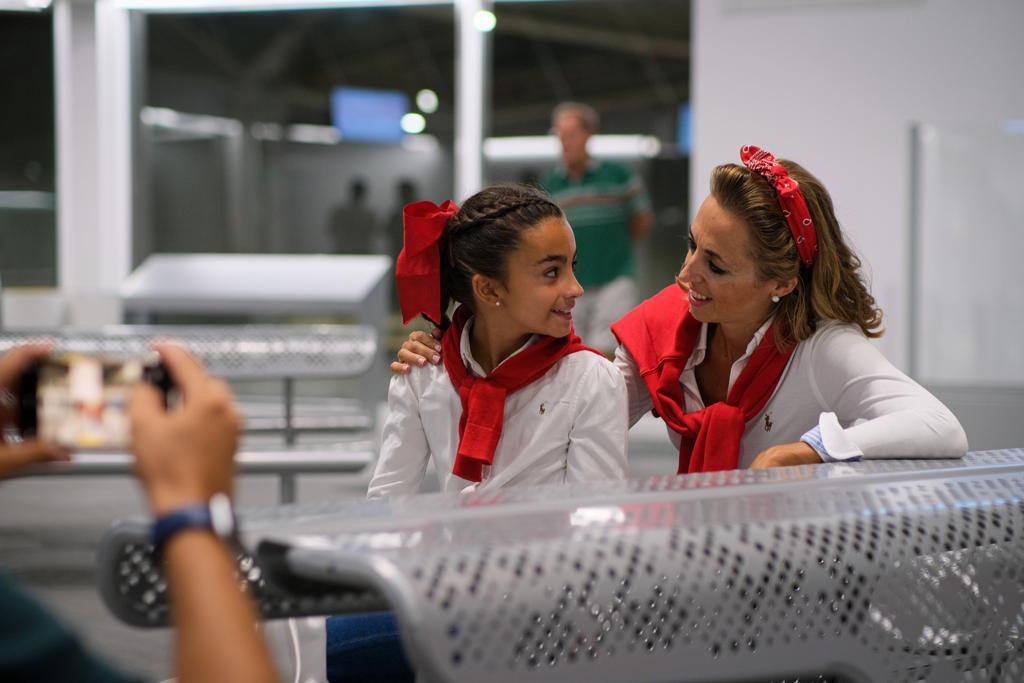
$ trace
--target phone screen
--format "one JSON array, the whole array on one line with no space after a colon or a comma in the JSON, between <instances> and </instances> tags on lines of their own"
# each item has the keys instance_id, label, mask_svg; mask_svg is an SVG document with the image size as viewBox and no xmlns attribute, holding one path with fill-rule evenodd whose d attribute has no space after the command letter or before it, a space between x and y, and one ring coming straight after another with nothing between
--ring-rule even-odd
<instances>
[{"instance_id":1,"label":"phone screen","mask_svg":"<svg viewBox=\"0 0 1024 683\"><path fill-rule=\"evenodd\" d=\"M116 359L77 354L66 354L49 358L40 366L36 391L37 432L40 439L57 443L72 449L126 449L130 442L130 423L127 407L133 386L144 378L147 364L143 359Z\"/></svg>"}]
</instances>

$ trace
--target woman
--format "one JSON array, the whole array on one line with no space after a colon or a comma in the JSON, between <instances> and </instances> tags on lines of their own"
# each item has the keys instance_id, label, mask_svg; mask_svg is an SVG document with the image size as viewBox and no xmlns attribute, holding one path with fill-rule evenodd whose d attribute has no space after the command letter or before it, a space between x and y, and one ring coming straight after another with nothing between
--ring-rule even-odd
<instances>
[{"instance_id":1,"label":"woman","mask_svg":"<svg viewBox=\"0 0 1024 683\"><path fill-rule=\"evenodd\" d=\"M670 438L679 451L679 473L747 467L768 467L864 458L961 457L967 449L966 435L954 415L932 395L889 363L868 340L881 335L881 314L862 279L859 260L845 242L828 192L816 178L794 162L778 159L754 146L741 149L743 165L725 164L712 173L710 196L703 201L691 227L688 252L676 282L623 317L612 328L619 342L615 363L626 379L631 425L651 409L668 424ZM403 346L393 370L406 372L409 363L437 362L435 341L420 332Z\"/></svg>"}]
</instances>

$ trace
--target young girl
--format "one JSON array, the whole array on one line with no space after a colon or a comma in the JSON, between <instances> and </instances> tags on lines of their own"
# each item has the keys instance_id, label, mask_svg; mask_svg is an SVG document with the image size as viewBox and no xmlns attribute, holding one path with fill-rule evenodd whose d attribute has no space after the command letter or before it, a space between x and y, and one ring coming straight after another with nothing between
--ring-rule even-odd
<instances>
[{"instance_id":1,"label":"young girl","mask_svg":"<svg viewBox=\"0 0 1024 683\"><path fill-rule=\"evenodd\" d=\"M371 498L417 493L429 459L433 459L445 492L626 477L627 401L623 377L606 358L584 346L573 332L572 309L583 292L573 273L576 240L559 207L538 191L525 186L505 185L483 189L458 209L450 201L439 207L427 201L410 204L404 210L405 244L396 266L399 298L405 323L420 313L439 326L444 332L436 350L445 360L393 378L389 390L389 415L384 426L380 457L367 494ZM446 313L452 301L457 305L451 318Z\"/></svg>"}]
</instances>

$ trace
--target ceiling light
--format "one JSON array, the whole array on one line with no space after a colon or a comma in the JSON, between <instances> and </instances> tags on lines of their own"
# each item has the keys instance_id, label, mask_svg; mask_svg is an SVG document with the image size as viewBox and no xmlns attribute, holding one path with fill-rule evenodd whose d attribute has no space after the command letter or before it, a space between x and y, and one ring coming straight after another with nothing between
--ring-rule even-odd
<instances>
[{"instance_id":1,"label":"ceiling light","mask_svg":"<svg viewBox=\"0 0 1024 683\"><path fill-rule=\"evenodd\" d=\"M490 32L495 28L497 21L495 14L493 12L486 10L478 10L473 17L473 24L476 29L481 32Z\"/></svg>"},{"instance_id":2,"label":"ceiling light","mask_svg":"<svg viewBox=\"0 0 1024 683\"><path fill-rule=\"evenodd\" d=\"M169 130L198 137L233 137L239 135L242 131L242 125L237 119L201 114L185 113L166 108L156 107L143 107L140 112L140 118L143 124L152 128Z\"/></svg>"},{"instance_id":3,"label":"ceiling light","mask_svg":"<svg viewBox=\"0 0 1024 683\"><path fill-rule=\"evenodd\" d=\"M306 124L293 124L287 127L287 140L300 143L333 145L338 143L341 139L341 134L336 128L329 126Z\"/></svg>"},{"instance_id":4,"label":"ceiling light","mask_svg":"<svg viewBox=\"0 0 1024 683\"><path fill-rule=\"evenodd\" d=\"M255 122L250 127L250 133L254 139L269 141L280 141L284 135L284 129L280 124L274 123Z\"/></svg>"},{"instance_id":5,"label":"ceiling light","mask_svg":"<svg viewBox=\"0 0 1024 683\"><path fill-rule=\"evenodd\" d=\"M423 132L426 126L426 119L419 113L410 112L402 116L401 121L401 127L404 132L413 135L418 134Z\"/></svg>"},{"instance_id":6,"label":"ceiling light","mask_svg":"<svg viewBox=\"0 0 1024 683\"><path fill-rule=\"evenodd\" d=\"M554 136L519 136L515 137L487 138L484 142L483 151L486 158L491 161L504 161L534 159L541 160L556 160L560 154L560 145ZM596 158L614 157L619 158L654 158L661 152L661 143L655 136L639 135L595 135L590 138L588 145L588 152Z\"/></svg>"},{"instance_id":7,"label":"ceiling light","mask_svg":"<svg viewBox=\"0 0 1024 683\"><path fill-rule=\"evenodd\" d=\"M416 95L416 104L420 111L426 114L433 114L437 110L439 102L439 98L433 90L427 89L421 89Z\"/></svg>"},{"instance_id":8,"label":"ceiling light","mask_svg":"<svg viewBox=\"0 0 1024 683\"><path fill-rule=\"evenodd\" d=\"M51 0L0 0L0 11L40 11L48 9L51 5Z\"/></svg>"}]
</instances>

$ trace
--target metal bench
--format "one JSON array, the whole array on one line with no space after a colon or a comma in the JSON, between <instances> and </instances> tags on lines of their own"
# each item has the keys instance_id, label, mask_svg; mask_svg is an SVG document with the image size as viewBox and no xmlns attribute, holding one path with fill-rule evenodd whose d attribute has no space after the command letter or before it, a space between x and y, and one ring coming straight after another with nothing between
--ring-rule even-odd
<instances>
[{"instance_id":1,"label":"metal bench","mask_svg":"<svg viewBox=\"0 0 1024 683\"><path fill-rule=\"evenodd\" d=\"M95 353L138 354L149 352L152 341L172 338L181 343L202 360L210 372L229 379L331 377L356 377L365 373L374 362L377 351L377 333L372 327L340 325L244 325L232 326L116 325L94 330L29 330L0 332L0 353L28 341L45 339L53 341L58 350Z\"/></svg>"},{"instance_id":2,"label":"metal bench","mask_svg":"<svg viewBox=\"0 0 1024 683\"><path fill-rule=\"evenodd\" d=\"M277 507L241 513L247 551L239 556L239 573L247 578L265 618L394 609L408 655L426 680L762 680L809 677L824 680L1019 680L1024 670L1024 561L1024 450L972 453L962 460L885 461L732 472L551 488L517 489L455 497L434 494L398 500ZM104 540L100 556L101 590L111 611L129 624L157 626L167 622L160 572L149 555L146 522L139 520L118 525Z\"/></svg>"},{"instance_id":3,"label":"metal bench","mask_svg":"<svg viewBox=\"0 0 1024 683\"><path fill-rule=\"evenodd\" d=\"M210 372L231 381L280 380L283 386L280 398L260 396L244 397L238 403L249 434L281 433L286 448L270 452L246 454L238 459L241 473L275 473L280 477L281 502L295 501L295 475L304 472L352 472L348 454L331 455L326 445L313 450L292 448L302 432L369 433L373 426L372 408L355 399L327 398L295 398L295 381L312 378L354 378L364 376L378 359L377 332L369 326L324 325L168 326L116 325L93 331L71 330L0 331L0 353L32 340L51 340L58 351L116 354L143 354L158 339L173 339L184 345L204 363ZM74 463L29 470L29 476L68 476L130 473L126 456L91 454L77 458ZM343 450L360 453L360 459L372 458L372 444L344 445Z\"/></svg>"},{"instance_id":4,"label":"metal bench","mask_svg":"<svg viewBox=\"0 0 1024 683\"><path fill-rule=\"evenodd\" d=\"M808 679L854 681L1023 680L1024 669L1024 450L972 454L963 461L878 462L654 479L642 483L574 488L562 494L550 489L480 499L466 498L415 516L404 503L382 515L311 525L306 535L283 529L262 542L259 556L296 591L325 594L325 586L379 594L397 613L406 651L426 681L623 681Z\"/></svg>"}]
</instances>

